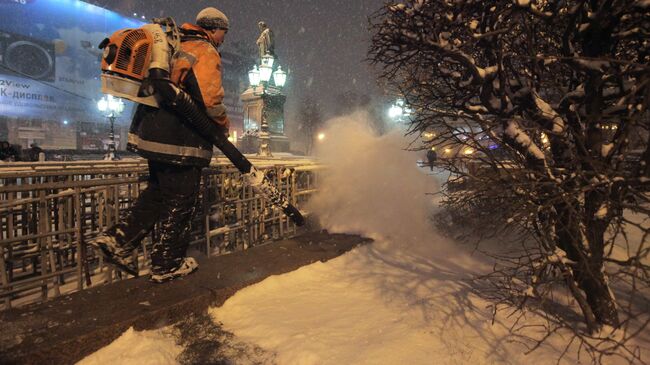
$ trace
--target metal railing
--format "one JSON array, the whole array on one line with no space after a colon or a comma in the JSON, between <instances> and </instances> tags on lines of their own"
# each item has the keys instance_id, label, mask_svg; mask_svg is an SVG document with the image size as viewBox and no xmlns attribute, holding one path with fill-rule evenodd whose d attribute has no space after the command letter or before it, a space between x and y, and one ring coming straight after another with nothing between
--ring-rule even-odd
<instances>
[{"instance_id":1,"label":"metal railing","mask_svg":"<svg viewBox=\"0 0 650 365\"><path fill-rule=\"evenodd\" d=\"M132 159L121 161L83 161L71 162L17 163L0 165L0 303L5 308L40 301L89 287L122 279L121 273L104 264L103 260L88 243L98 234L118 221L128 210L146 185L148 172L146 159ZM278 209L273 207L244 184L238 171L225 160L214 159L210 167L203 170L199 205L191 226L191 249L209 256L244 249L269 240L289 237L296 233L296 226ZM253 163L267 174L298 208L315 192L320 166L307 159L268 160L252 159ZM141 273L147 273L150 263L150 244L158 235L156 227L133 255Z\"/></svg>"}]
</instances>

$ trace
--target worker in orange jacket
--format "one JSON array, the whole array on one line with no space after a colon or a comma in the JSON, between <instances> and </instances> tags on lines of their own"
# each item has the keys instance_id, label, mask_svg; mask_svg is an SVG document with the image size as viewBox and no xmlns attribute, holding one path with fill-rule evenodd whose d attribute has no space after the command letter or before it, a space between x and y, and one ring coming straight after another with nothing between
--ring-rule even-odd
<instances>
[{"instance_id":1,"label":"worker in orange jacket","mask_svg":"<svg viewBox=\"0 0 650 365\"><path fill-rule=\"evenodd\" d=\"M141 104L137 108L130 128L127 147L149 161L149 175L147 188L141 193L126 218L99 236L92 244L99 248L108 261L130 273L137 274L131 261L132 253L157 222L160 222L160 239L153 243L151 255L152 262L151 281L160 283L190 274L199 267L195 259L185 256L189 241L189 229L198 197L202 168L208 166L212 156L213 144L190 125L183 122L183 118L172 106L161 103L161 109ZM188 94L203 109L213 122L228 127L229 122L223 102L224 94L221 77L222 67L218 48L224 41L229 25L228 18L220 11L214 8L205 8L197 15L196 24L184 24L180 27L181 35L181 49L174 55L168 80Z\"/></svg>"}]
</instances>

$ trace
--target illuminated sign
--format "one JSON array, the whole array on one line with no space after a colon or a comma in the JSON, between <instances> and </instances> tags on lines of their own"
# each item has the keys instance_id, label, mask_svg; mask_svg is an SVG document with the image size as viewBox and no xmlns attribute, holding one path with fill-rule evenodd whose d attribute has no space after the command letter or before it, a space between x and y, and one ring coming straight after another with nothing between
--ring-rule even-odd
<instances>
[{"instance_id":1,"label":"illuminated sign","mask_svg":"<svg viewBox=\"0 0 650 365\"><path fill-rule=\"evenodd\" d=\"M102 121L103 117L96 108L96 102L101 98L100 67L101 50L96 47L100 42L118 29L140 27L143 23L137 20L124 17L114 12L77 0L0 0L0 116L79 121ZM123 116L130 117L132 104L128 104Z\"/></svg>"}]
</instances>

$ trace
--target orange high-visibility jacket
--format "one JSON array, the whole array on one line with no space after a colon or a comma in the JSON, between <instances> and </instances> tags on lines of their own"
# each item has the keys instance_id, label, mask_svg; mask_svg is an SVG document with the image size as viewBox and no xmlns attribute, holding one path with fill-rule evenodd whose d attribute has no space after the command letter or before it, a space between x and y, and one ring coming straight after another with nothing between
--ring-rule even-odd
<instances>
[{"instance_id":1,"label":"orange high-visibility jacket","mask_svg":"<svg viewBox=\"0 0 650 365\"><path fill-rule=\"evenodd\" d=\"M171 80L175 85L179 85L195 99L204 105L208 115L214 120L228 128L229 121L226 115L226 110L223 104L224 92L222 81L221 57L215 46L211 43L205 30L196 25L186 23L181 26L181 30L184 36L180 51L176 53L172 61Z\"/></svg>"}]
</instances>

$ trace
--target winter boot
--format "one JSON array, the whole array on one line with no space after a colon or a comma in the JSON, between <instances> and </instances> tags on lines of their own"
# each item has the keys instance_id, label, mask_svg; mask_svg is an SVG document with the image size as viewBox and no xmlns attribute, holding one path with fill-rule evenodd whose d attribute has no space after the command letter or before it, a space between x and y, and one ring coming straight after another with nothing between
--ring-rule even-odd
<instances>
[{"instance_id":1,"label":"winter boot","mask_svg":"<svg viewBox=\"0 0 650 365\"><path fill-rule=\"evenodd\" d=\"M185 257L178 268L165 272L153 272L150 278L150 281L156 283L163 283L181 277L186 276L194 272L198 269L198 264L194 258L190 257Z\"/></svg>"},{"instance_id":2,"label":"winter boot","mask_svg":"<svg viewBox=\"0 0 650 365\"><path fill-rule=\"evenodd\" d=\"M136 266L133 262L131 252L128 251L119 246L115 238L109 235L102 234L95 239L96 240L89 242L92 246L98 249L108 263L123 271L136 277L139 276L138 270Z\"/></svg>"}]
</instances>

